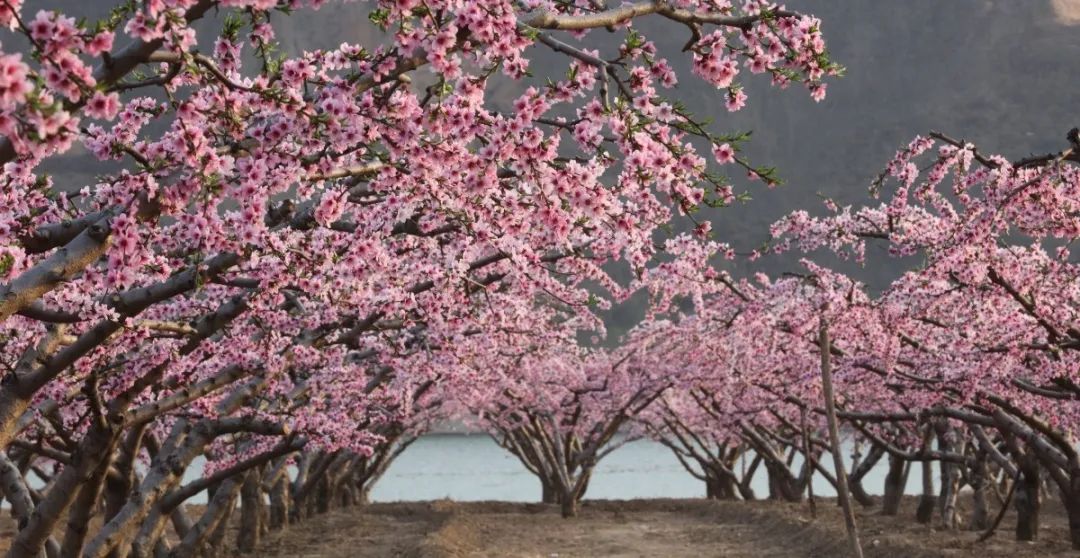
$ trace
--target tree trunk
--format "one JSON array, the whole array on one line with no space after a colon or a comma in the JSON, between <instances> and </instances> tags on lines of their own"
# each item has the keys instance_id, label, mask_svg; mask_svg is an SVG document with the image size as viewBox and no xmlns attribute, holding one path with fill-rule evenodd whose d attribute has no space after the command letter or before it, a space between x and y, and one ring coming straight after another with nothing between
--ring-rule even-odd
<instances>
[{"instance_id":1,"label":"tree trunk","mask_svg":"<svg viewBox=\"0 0 1080 558\"><path fill-rule=\"evenodd\" d=\"M1039 493L1040 483L1039 466L1034 457L1026 456L1018 465L1022 471L1015 490L1014 503L1017 514L1017 521L1015 533L1017 541L1034 541L1037 537L1039 526L1039 514L1040 508Z\"/></svg>"},{"instance_id":2,"label":"tree trunk","mask_svg":"<svg viewBox=\"0 0 1080 558\"><path fill-rule=\"evenodd\" d=\"M569 518L576 517L578 512L578 501L570 494L562 494L560 505L561 516L564 518Z\"/></svg>"},{"instance_id":3,"label":"tree trunk","mask_svg":"<svg viewBox=\"0 0 1080 558\"><path fill-rule=\"evenodd\" d=\"M88 544L84 554L89 557L101 557L116 548L131 548L130 552L138 556L147 556L155 550L154 542L160 537L171 509L161 507L162 499L181 481L184 470L197 456L203 455L205 447L213 438L213 432L207 421L194 426L182 418L175 423L169 436L155 453L154 458L140 483L130 492L124 504L116 514L95 536Z\"/></svg>"},{"instance_id":4,"label":"tree trunk","mask_svg":"<svg viewBox=\"0 0 1080 558\"><path fill-rule=\"evenodd\" d=\"M169 515L169 520L177 537L181 539L186 536L194 527L191 519L182 507L176 507Z\"/></svg>"},{"instance_id":5,"label":"tree trunk","mask_svg":"<svg viewBox=\"0 0 1080 558\"><path fill-rule=\"evenodd\" d=\"M10 511L16 522L15 526L20 529L24 527L34 511L35 504L31 491L27 486L22 471L11 461L6 452L0 450L0 489L6 496L11 505ZM51 537L46 541L43 555L52 558L58 557L61 549L58 543Z\"/></svg>"},{"instance_id":6,"label":"tree trunk","mask_svg":"<svg viewBox=\"0 0 1080 558\"><path fill-rule=\"evenodd\" d=\"M916 513L916 521L921 524L927 524L932 521L937 502L937 496L934 490L933 473L933 462L927 460L921 462L923 478L922 480L923 490L918 502Z\"/></svg>"},{"instance_id":7,"label":"tree trunk","mask_svg":"<svg viewBox=\"0 0 1080 558\"><path fill-rule=\"evenodd\" d=\"M976 531L984 531L990 526L988 497L989 486L988 455L984 449L978 449L975 454L975 460L970 472L970 484L972 488L973 508L970 529Z\"/></svg>"},{"instance_id":8,"label":"tree trunk","mask_svg":"<svg viewBox=\"0 0 1080 558\"><path fill-rule=\"evenodd\" d=\"M247 473L240 492L241 504L241 514L237 540L237 550L241 553L248 553L254 551L260 541L261 530L262 500L259 469L257 468Z\"/></svg>"},{"instance_id":9,"label":"tree trunk","mask_svg":"<svg viewBox=\"0 0 1080 558\"><path fill-rule=\"evenodd\" d=\"M339 505L343 508L347 508L356 504L356 497L357 493L354 485L348 482L340 486L339 491Z\"/></svg>"},{"instance_id":10,"label":"tree trunk","mask_svg":"<svg viewBox=\"0 0 1080 558\"><path fill-rule=\"evenodd\" d=\"M329 474L324 474L320 480L317 488L316 509L317 513L322 514L329 512L331 508L331 503L334 498L331 490L333 482Z\"/></svg>"},{"instance_id":11,"label":"tree trunk","mask_svg":"<svg viewBox=\"0 0 1080 558\"><path fill-rule=\"evenodd\" d=\"M120 512L127 500L133 488L139 480L134 465L139 453L147 428L147 424L142 424L133 428L124 439L114 465L119 474L106 476L105 493L105 514L102 522L107 523ZM109 555L114 558L119 556L119 552L113 552Z\"/></svg>"},{"instance_id":12,"label":"tree trunk","mask_svg":"<svg viewBox=\"0 0 1080 558\"><path fill-rule=\"evenodd\" d=\"M814 495L812 483L814 457L807 424L807 411L805 407L800 407L800 412L801 430L804 458L810 466L808 479L805 485L807 496L812 517L817 518L817 513L816 500Z\"/></svg>"},{"instance_id":13,"label":"tree trunk","mask_svg":"<svg viewBox=\"0 0 1080 558\"><path fill-rule=\"evenodd\" d=\"M582 499L587 489L592 473L592 468L584 465L582 470L575 481L569 486L562 486L559 494L561 513L564 518L574 517L577 515L579 503Z\"/></svg>"},{"instance_id":14,"label":"tree trunk","mask_svg":"<svg viewBox=\"0 0 1080 558\"><path fill-rule=\"evenodd\" d=\"M961 519L957 507L960 485L960 474L958 466L954 465L949 468L947 479L943 479L941 509L941 513L942 527L946 529L956 529L960 527L961 523Z\"/></svg>"},{"instance_id":15,"label":"tree trunk","mask_svg":"<svg viewBox=\"0 0 1080 558\"><path fill-rule=\"evenodd\" d=\"M874 499L865 489L862 482L865 477L881 459L884 455L885 451L883 447L874 444L864 458L855 464L856 459L853 459L852 473L849 475L848 482L852 496L859 504L865 507L872 507L874 504Z\"/></svg>"},{"instance_id":16,"label":"tree trunk","mask_svg":"<svg viewBox=\"0 0 1080 558\"><path fill-rule=\"evenodd\" d=\"M217 558L226 554L225 538L230 520L235 510L237 500L234 492L234 496L228 504L225 509L210 535L203 544L202 554L204 558Z\"/></svg>"},{"instance_id":17,"label":"tree trunk","mask_svg":"<svg viewBox=\"0 0 1080 558\"><path fill-rule=\"evenodd\" d=\"M899 456L889 455L889 466L884 483L884 490L882 506L882 515L889 516L894 516L898 515L900 507L905 490L910 469L907 462Z\"/></svg>"},{"instance_id":18,"label":"tree trunk","mask_svg":"<svg viewBox=\"0 0 1080 558\"><path fill-rule=\"evenodd\" d=\"M99 503L99 499L102 494L109 467L112 461L111 454L105 458L94 472L82 485L79 489L75 500L69 509L67 525L61 547L61 558L76 558L81 554L86 542L90 521Z\"/></svg>"},{"instance_id":19,"label":"tree trunk","mask_svg":"<svg viewBox=\"0 0 1080 558\"><path fill-rule=\"evenodd\" d=\"M320 502L323 496L329 496L323 489L328 470L335 460L335 454L320 453L310 460L302 476L298 474L293 483L292 498L293 503L292 518L296 521L311 516L324 505ZM324 504L329 510L329 501Z\"/></svg>"},{"instance_id":20,"label":"tree trunk","mask_svg":"<svg viewBox=\"0 0 1080 558\"><path fill-rule=\"evenodd\" d=\"M289 487L289 523L298 523L304 519L306 494L305 488L313 463L317 458L317 453L309 451L302 452L297 463L297 472Z\"/></svg>"},{"instance_id":21,"label":"tree trunk","mask_svg":"<svg viewBox=\"0 0 1080 558\"><path fill-rule=\"evenodd\" d=\"M725 474L719 474L715 480L717 497L718 499L727 500L734 500L736 496L736 492L734 479L730 476Z\"/></svg>"},{"instance_id":22,"label":"tree trunk","mask_svg":"<svg viewBox=\"0 0 1080 558\"><path fill-rule=\"evenodd\" d=\"M290 494L289 493L289 480L287 476L283 475L274 485L270 492L270 515L269 520L270 528L275 530L283 528L289 521Z\"/></svg>"},{"instance_id":23,"label":"tree trunk","mask_svg":"<svg viewBox=\"0 0 1080 558\"><path fill-rule=\"evenodd\" d=\"M102 421L91 426L72 454L71 460L55 478L52 487L42 501L38 504L25 527L21 529L11 542L9 554L13 556L34 556L43 550L52 533L53 528L70 506L79 492L82 485L115 449L119 434L115 425Z\"/></svg>"},{"instance_id":24,"label":"tree trunk","mask_svg":"<svg viewBox=\"0 0 1080 558\"><path fill-rule=\"evenodd\" d=\"M960 475L959 466L951 463L947 464L942 461L942 484L939 504L940 508L942 527L945 529L957 529L960 525L960 518L957 509L957 502L960 485Z\"/></svg>"},{"instance_id":25,"label":"tree trunk","mask_svg":"<svg viewBox=\"0 0 1080 558\"><path fill-rule=\"evenodd\" d=\"M237 479L231 478L222 482L216 487L207 507L199 521L192 527L188 533L170 553L172 558L181 558L193 556L202 549L208 540L212 540L217 534L217 528L227 523L227 519L235 505L236 496L240 489L240 484Z\"/></svg>"},{"instance_id":26,"label":"tree trunk","mask_svg":"<svg viewBox=\"0 0 1080 558\"><path fill-rule=\"evenodd\" d=\"M722 500L734 500L736 497L736 491L734 479L730 476L719 472L709 472L705 474L706 496L707 499Z\"/></svg>"},{"instance_id":27,"label":"tree trunk","mask_svg":"<svg viewBox=\"0 0 1080 558\"><path fill-rule=\"evenodd\" d=\"M267 503L267 497L263 485L260 483L257 487L259 498L258 496L259 506L259 532L260 538L264 538L270 534L269 518L270 512Z\"/></svg>"},{"instance_id":28,"label":"tree trunk","mask_svg":"<svg viewBox=\"0 0 1080 558\"><path fill-rule=\"evenodd\" d=\"M541 477L542 503L549 504L555 504L559 503L559 493L557 490L552 484Z\"/></svg>"},{"instance_id":29,"label":"tree trunk","mask_svg":"<svg viewBox=\"0 0 1080 558\"><path fill-rule=\"evenodd\" d=\"M1080 472L1076 471L1070 471L1070 486L1068 490L1061 490L1061 496L1067 515L1071 543L1074 550L1080 550Z\"/></svg>"},{"instance_id":30,"label":"tree trunk","mask_svg":"<svg viewBox=\"0 0 1080 558\"><path fill-rule=\"evenodd\" d=\"M874 503L874 499L866 491L861 482L861 477L855 481L849 484L850 491L852 496L855 501L864 507L871 507Z\"/></svg>"},{"instance_id":31,"label":"tree trunk","mask_svg":"<svg viewBox=\"0 0 1080 558\"><path fill-rule=\"evenodd\" d=\"M743 500L748 501L756 500L756 495L751 485L760 460L760 456L756 456L749 467L745 467L745 460L741 478L736 484L739 494Z\"/></svg>"},{"instance_id":32,"label":"tree trunk","mask_svg":"<svg viewBox=\"0 0 1080 558\"><path fill-rule=\"evenodd\" d=\"M801 487L797 490L795 486L795 481L790 472L784 465L769 461L766 461L766 470L768 475L770 490L770 499L775 499L790 502L801 502L803 494Z\"/></svg>"},{"instance_id":33,"label":"tree trunk","mask_svg":"<svg viewBox=\"0 0 1080 558\"><path fill-rule=\"evenodd\" d=\"M741 482L736 485L740 496L744 501L753 501L757 499L756 494L750 486L749 482L745 483Z\"/></svg>"},{"instance_id":34,"label":"tree trunk","mask_svg":"<svg viewBox=\"0 0 1080 558\"><path fill-rule=\"evenodd\" d=\"M940 461L941 481L940 495L938 504L942 528L949 530L959 528L960 520L957 510L957 501L961 477L960 465L950 462ZM957 438L957 432L949 426L948 421L940 421L935 425L938 435L938 446L941 451L951 453L963 453Z\"/></svg>"},{"instance_id":35,"label":"tree trunk","mask_svg":"<svg viewBox=\"0 0 1080 558\"><path fill-rule=\"evenodd\" d=\"M574 494L575 500L580 502L584 497L588 489L590 483L593 470L591 466L584 469L581 474L581 480L579 481L579 485Z\"/></svg>"}]
</instances>

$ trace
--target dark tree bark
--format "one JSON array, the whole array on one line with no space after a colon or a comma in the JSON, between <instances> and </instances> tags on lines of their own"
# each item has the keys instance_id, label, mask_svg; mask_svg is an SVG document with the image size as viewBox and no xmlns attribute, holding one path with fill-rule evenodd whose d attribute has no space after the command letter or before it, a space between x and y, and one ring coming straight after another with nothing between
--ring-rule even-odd
<instances>
[{"instance_id":1,"label":"dark tree bark","mask_svg":"<svg viewBox=\"0 0 1080 558\"><path fill-rule=\"evenodd\" d=\"M934 462L929 460L922 461L922 494L919 495L919 504L915 511L915 520L921 523L928 523L934 519L934 510L937 506L937 494L934 490ZM933 436L933 427L928 424L922 438L922 447L924 451L929 451Z\"/></svg>"},{"instance_id":2,"label":"dark tree bark","mask_svg":"<svg viewBox=\"0 0 1080 558\"><path fill-rule=\"evenodd\" d=\"M76 558L81 554L85 545L90 521L102 494L107 474L112 461L111 456L103 460L97 468L78 490L78 494L69 511L67 525L61 548L61 558Z\"/></svg>"},{"instance_id":3,"label":"dark tree bark","mask_svg":"<svg viewBox=\"0 0 1080 558\"><path fill-rule=\"evenodd\" d=\"M542 503L549 504L559 504L559 492L553 485L553 483L540 476L541 485L542 499L541 498Z\"/></svg>"},{"instance_id":4,"label":"dark tree bark","mask_svg":"<svg viewBox=\"0 0 1080 558\"><path fill-rule=\"evenodd\" d=\"M119 437L117 426L103 421L99 421L92 425L76 450L76 456L57 476L45 498L39 503L24 528L20 530L12 542L9 554L16 556L33 556L42 551L52 532L53 528L74 501L82 485L114 450Z\"/></svg>"},{"instance_id":5,"label":"dark tree bark","mask_svg":"<svg viewBox=\"0 0 1080 558\"><path fill-rule=\"evenodd\" d=\"M261 477L260 471L257 467L246 474L240 492L241 515L237 539L237 550L242 553L253 552L260 542L262 511L263 505L261 487L260 489Z\"/></svg>"},{"instance_id":6,"label":"dark tree bark","mask_svg":"<svg viewBox=\"0 0 1080 558\"><path fill-rule=\"evenodd\" d=\"M848 478L849 489L854 500L864 507L871 507L875 503L873 498L865 489L862 482L865 477L886 453L884 448L874 443L867 455L854 466Z\"/></svg>"},{"instance_id":7,"label":"dark tree bark","mask_svg":"<svg viewBox=\"0 0 1080 558\"><path fill-rule=\"evenodd\" d=\"M889 466L884 483L884 491L882 505L882 515L889 516L897 516L905 490L910 469L910 464L900 456L890 455L888 459Z\"/></svg>"},{"instance_id":8,"label":"dark tree bark","mask_svg":"<svg viewBox=\"0 0 1080 558\"><path fill-rule=\"evenodd\" d=\"M1067 514L1071 542L1073 550L1080 550L1080 475L1080 471L1073 471L1070 475L1070 491L1062 490L1061 495Z\"/></svg>"},{"instance_id":9,"label":"dark tree bark","mask_svg":"<svg viewBox=\"0 0 1080 558\"><path fill-rule=\"evenodd\" d=\"M1040 477L1039 464L1033 456L1025 456L1019 461L1020 477L1015 491L1014 504L1017 514L1017 522L1015 532L1017 541L1036 541L1040 524Z\"/></svg>"},{"instance_id":10,"label":"dark tree bark","mask_svg":"<svg viewBox=\"0 0 1080 558\"><path fill-rule=\"evenodd\" d=\"M289 479L283 474L280 479L274 484L270 492L270 511L269 522L270 528L276 530L282 528L289 523L290 511Z\"/></svg>"},{"instance_id":11,"label":"dark tree bark","mask_svg":"<svg viewBox=\"0 0 1080 558\"><path fill-rule=\"evenodd\" d=\"M208 540L216 536L218 527L227 523L227 519L235 505L241 484L237 479L232 478L222 482L217 486L207 507L199 521L192 527L188 533L170 553L171 558L184 558L192 556L201 551Z\"/></svg>"},{"instance_id":12,"label":"dark tree bark","mask_svg":"<svg viewBox=\"0 0 1080 558\"><path fill-rule=\"evenodd\" d=\"M751 486L752 481L761 462L761 457L756 454L750 465L744 472L741 479L737 485L740 496L747 501L752 501L757 499L756 494Z\"/></svg>"},{"instance_id":13,"label":"dark tree bark","mask_svg":"<svg viewBox=\"0 0 1080 558\"><path fill-rule=\"evenodd\" d=\"M735 500L737 492L735 479L729 475L719 471L711 471L706 473L706 494L708 499L725 500Z\"/></svg>"},{"instance_id":14,"label":"dark tree bark","mask_svg":"<svg viewBox=\"0 0 1080 558\"><path fill-rule=\"evenodd\" d=\"M218 558L226 555L226 547L225 540L230 520L235 511L237 500L235 491L232 498L231 498L214 526L212 531L203 543L201 553L204 558ZM240 484L238 479L235 483Z\"/></svg>"},{"instance_id":15,"label":"dark tree bark","mask_svg":"<svg viewBox=\"0 0 1080 558\"><path fill-rule=\"evenodd\" d=\"M562 497L560 504L560 513L563 518L569 518L576 517L578 513L578 500L572 497Z\"/></svg>"},{"instance_id":16,"label":"dark tree bark","mask_svg":"<svg viewBox=\"0 0 1080 558\"><path fill-rule=\"evenodd\" d=\"M765 465L769 483L770 495L770 499L781 500L789 502L802 502L804 491L804 485L802 481L793 476L790 470L784 465L770 460L766 460Z\"/></svg>"},{"instance_id":17,"label":"dark tree bark","mask_svg":"<svg viewBox=\"0 0 1080 558\"><path fill-rule=\"evenodd\" d=\"M329 512L331 508L331 504L334 499L332 488L333 483L330 475L324 474L320 480L317 487L316 508L317 513L322 514Z\"/></svg>"},{"instance_id":18,"label":"dark tree bark","mask_svg":"<svg viewBox=\"0 0 1080 558\"><path fill-rule=\"evenodd\" d=\"M989 482L988 453L980 448L975 451L974 461L970 469L969 478L969 483L972 488L973 507L970 530L983 531L989 527L990 519L989 514L988 493L990 489Z\"/></svg>"},{"instance_id":19,"label":"dark tree bark","mask_svg":"<svg viewBox=\"0 0 1080 558\"><path fill-rule=\"evenodd\" d=\"M959 527L960 519L957 509L957 502L961 478L960 464L942 460L940 463L941 479L938 507L942 528L947 529L955 529ZM958 454L962 453L963 449L955 429L950 426L947 421L939 421L934 425L937 433L939 450L943 452Z\"/></svg>"}]
</instances>

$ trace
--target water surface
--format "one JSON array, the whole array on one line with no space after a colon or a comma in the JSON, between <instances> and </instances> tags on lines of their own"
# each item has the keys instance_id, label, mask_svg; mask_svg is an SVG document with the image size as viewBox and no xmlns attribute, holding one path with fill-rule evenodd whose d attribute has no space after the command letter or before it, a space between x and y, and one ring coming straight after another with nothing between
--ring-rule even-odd
<instances>
[{"instance_id":1,"label":"water surface","mask_svg":"<svg viewBox=\"0 0 1080 558\"><path fill-rule=\"evenodd\" d=\"M490 436L483 434L430 434L419 439L403 452L374 487L371 494L372 501L409 501L447 498L460 501L497 500L521 502L539 501L540 497L540 482L511 454L498 446ZM652 440L639 440L625 444L599 463L588 488L586 499L691 498L706 496L704 484L689 474L667 448ZM880 494L887 467L887 459L883 458L867 476L863 484L871 494ZM759 467L752 486L759 498L768 495L764 467ZM835 491L821 475L816 475L812 484L816 495L835 496ZM917 493L921 485L920 467L913 467L908 480L907 493ZM825 467L832 470L831 457Z\"/></svg>"}]
</instances>

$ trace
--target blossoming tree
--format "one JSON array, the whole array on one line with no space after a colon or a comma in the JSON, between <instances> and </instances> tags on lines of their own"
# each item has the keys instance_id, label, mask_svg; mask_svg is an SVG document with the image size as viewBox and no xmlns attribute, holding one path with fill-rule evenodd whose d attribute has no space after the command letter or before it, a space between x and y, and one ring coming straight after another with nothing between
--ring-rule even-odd
<instances>
[{"instance_id":1,"label":"blossoming tree","mask_svg":"<svg viewBox=\"0 0 1080 558\"><path fill-rule=\"evenodd\" d=\"M802 83L819 100L826 92L821 79L837 69L827 60L818 20L762 2L638 2L613 7L545 2L381 2L357 6L388 38L370 49L350 44L286 56L276 54L271 13L319 7L319 0L152 0L120 3L102 22L82 22L53 10L28 13L17 0L0 4L0 24L8 28L0 57L0 158L3 168L0 210L0 354L6 369L0 385L0 484L20 523L10 554L84 556L215 553L238 497L244 499L240 547L250 549L262 528L257 503L269 492L276 523L303 517L307 498L350 483L360 491L399 446L440 412L470 376L473 355L534 342L571 344L577 331L601 327L592 309L646 288L662 306L676 295L697 292L696 278L715 247L700 234L664 237L663 225L703 203L728 199L728 186L709 169L727 163L759 172L737 155L737 141L717 134L665 97L679 81L663 53L632 26L638 18L655 17L687 32L695 75L719 89L718 104L737 111L747 100L736 80L742 71L769 74L775 84ZM545 86L518 86L507 112L491 99L495 74L522 84L537 49L562 56ZM42 171L79 147L101 163L80 183L60 182ZM192 522L180 504L199 492L212 491L205 513ZM183 471L200 456L211 463L202 479L183 485ZM621 261L636 273L630 283L618 283L604 268ZM616 40L596 40L589 29L617 30ZM211 34L195 30L194 21L215 16ZM105 512L92 532L90 519L103 501Z\"/></svg>"},{"instance_id":2,"label":"blossoming tree","mask_svg":"<svg viewBox=\"0 0 1080 558\"><path fill-rule=\"evenodd\" d=\"M855 427L895 455L940 460L945 483L953 485L941 504L950 523L960 467L970 471L978 495L988 459L1015 481L1018 539L1033 540L1038 530L1039 489L1044 471L1056 485L1068 512L1074 545L1080 545L1076 466L1077 268L1066 247L1076 236L1077 130L1068 133L1069 147L1058 153L1015 160L981 154L975 146L936 132L919 138L899 152L877 183L895 177L896 189L888 204L859 209L833 207L834 216L812 219L804 212L795 213L774 227L782 246L826 247L861 258L868 239L885 239L896 254L922 254L927 262L894 282L878 301L880 320L889 336L882 339L878 372L902 408L884 406L849 415ZM923 432L922 451L904 451L900 445L921 445L912 439L896 445L871 424L914 425ZM929 451L929 440L938 437L938 452ZM907 426L892 426L891 433L911 432Z\"/></svg>"}]
</instances>

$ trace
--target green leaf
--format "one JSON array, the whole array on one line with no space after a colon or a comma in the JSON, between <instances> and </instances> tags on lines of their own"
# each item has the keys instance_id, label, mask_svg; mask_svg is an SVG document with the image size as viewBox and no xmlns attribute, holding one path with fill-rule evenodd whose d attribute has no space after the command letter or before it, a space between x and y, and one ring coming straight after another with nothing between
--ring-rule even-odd
<instances>
[{"instance_id":1,"label":"green leaf","mask_svg":"<svg viewBox=\"0 0 1080 558\"><path fill-rule=\"evenodd\" d=\"M243 29L245 22L241 15L235 12L227 14L223 23L222 36L232 41L236 40L241 30Z\"/></svg>"},{"instance_id":2,"label":"green leaf","mask_svg":"<svg viewBox=\"0 0 1080 558\"><path fill-rule=\"evenodd\" d=\"M371 22L376 25L385 30L389 23L390 11L388 8L380 8L371 12L368 17Z\"/></svg>"},{"instance_id":3,"label":"green leaf","mask_svg":"<svg viewBox=\"0 0 1080 558\"><path fill-rule=\"evenodd\" d=\"M14 264L15 260L13 254L6 253L0 256L0 277L6 276L12 268Z\"/></svg>"}]
</instances>

